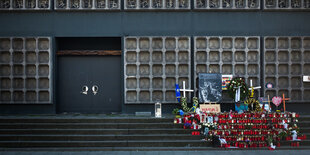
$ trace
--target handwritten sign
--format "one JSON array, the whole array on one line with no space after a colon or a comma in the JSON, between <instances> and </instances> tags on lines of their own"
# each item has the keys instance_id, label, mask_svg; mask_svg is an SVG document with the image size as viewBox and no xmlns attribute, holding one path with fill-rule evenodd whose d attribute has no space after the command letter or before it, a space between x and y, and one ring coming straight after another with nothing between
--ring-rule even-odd
<instances>
[{"instance_id":1,"label":"handwritten sign","mask_svg":"<svg viewBox=\"0 0 310 155\"><path fill-rule=\"evenodd\" d=\"M200 110L203 112L216 113L220 113L221 111L220 104L200 104Z\"/></svg>"}]
</instances>

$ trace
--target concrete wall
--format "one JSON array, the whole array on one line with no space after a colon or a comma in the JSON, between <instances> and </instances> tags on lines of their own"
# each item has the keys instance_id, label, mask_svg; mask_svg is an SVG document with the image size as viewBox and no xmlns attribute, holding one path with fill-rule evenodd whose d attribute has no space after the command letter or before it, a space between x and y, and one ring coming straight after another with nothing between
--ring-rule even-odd
<instances>
[{"instance_id":1,"label":"concrete wall","mask_svg":"<svg viewBox=\"0 0 310 155\"><path fill-rule=\"evenodd\" d=\"M171 11L167 12L163 11L155 12L129 12L125 11L107 12L63 12L51 11L29 12L0 12L0 37L13 36L48 36L53 38L64 37L113 37L136 36L262 36L310 36L310 12L292 12L288 11L278 12L259 11L219 12L215 11L209 12L202 12L190 10L175 12ZM54 96L54 104L50 105L0 105L0 114L25 113L42 113L47 114L56 113L55 103L57 105L55 94ZM131 113L137 111L153 111L153 106L149 105L123 105L123 113ZM310 107L308 102L303 104L292 104L287 106L289 110L294 110L302 112L307 112L307 108L301 107ZM168 113L176 106L167 104L164 111ZM57 47L55 39L53 39L54 58ZM53 58L54 66L58 62ZM57 70L54 69L54 75L57 76ZM228 110L231 105L224 105ZM56 84L55 77L54 78L54 86Z\"/></svg>"}]
</instances>

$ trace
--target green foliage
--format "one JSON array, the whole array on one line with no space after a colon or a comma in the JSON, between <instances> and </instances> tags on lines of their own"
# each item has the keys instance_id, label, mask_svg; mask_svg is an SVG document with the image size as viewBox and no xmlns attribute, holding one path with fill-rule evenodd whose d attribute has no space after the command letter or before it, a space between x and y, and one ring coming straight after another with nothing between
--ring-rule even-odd
<instances>
[{"instance_id":1,"label":"green foliage","mask_svg":"<svg viewBox=\"0 0 310 155\"><path fill-rule=\"evenodd\" d=\"M269 144L273 143L273 138L270 134L267 138L267 144L271 145Z\"/></svg>"},{"instance_id":2,"label":"green foliage","mask_svg":"<svg viewBox=\"0 0 310 155\"><path fill-rule=\"evenodd\" d=\"M240 100L243 101L247 98L249 94L249 90L245 82L244 78L236 77L237 78L233 78L230 83L229 83L227 87L229 96L235 100L235 96L236 92L237 91L239 86L241 86L240 89Z\"/></svg>"},{"instance_id":3,"label":"green foliage","mask_svg":"<svg viewBox=\"0 0 310 155\"><path fill-rule=\"evenodd\" d=\"M279 133L278 137L283 140L286 140L284 139L288 136L287 132L283 131Z\"/></svg>"},{"instance_id":4,"label":"green foliage","mask_svg":"<svg viewBox=\"0 0 310 155\"><path fill-rule=\"evenodd\" d=\"M183 109L184 112L190 112L191 110L192 109L188 107L187 104L187 98L185 97L181 97L181 105Z\"/></svg>"},{"instance_id":5,"label":"green foliage","mask_svg":"<svg viewBox=\"0 0 310 155\"><path fill-rule=\"evenodd\" d=\"M193 108L192 106L191 111L196 112L196 109L198 105L199 104L198 99L197 97L193 97L192 101L193 99Z\"/></svg>"},{"instance_id":6,"label":"green foliage","mask_svg":"<svg viewBox=\"0 0 310 155\"><path fill-rule=\"evenodd\" d=\"M175 108L172 112L172 114L177 115L179 114L179 110L181 110L179 108Z\"/></svg>"},{"instance_id":7,"label":"green foliage","mask_svg":"<svg viewBox=\"0 0 310 155\"><path fill-rule=\"evenodd\" d=\"M262 108L260 106L260 104L258 100L256 99L251 98L247 99L244 103L247 105L248 105L249 112L250 111L259 111L257 112L262 111Z\"/></svg>"}]
</instances>

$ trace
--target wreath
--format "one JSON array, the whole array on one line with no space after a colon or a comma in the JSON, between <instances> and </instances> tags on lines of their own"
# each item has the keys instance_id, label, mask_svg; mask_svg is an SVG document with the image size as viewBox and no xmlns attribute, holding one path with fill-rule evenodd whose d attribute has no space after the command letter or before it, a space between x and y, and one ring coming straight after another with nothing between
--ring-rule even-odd
<instances>
[{"instance_id":1,"label":"wreath","mask_svg":"<svg viewBox=\"0 0 310 155\"><path fill-rule=\"evenodd\" d=\"M240 86L240 100L244 100L248 97L249 93L249 90L245 82L244 78L236 77L235 78L234 77L228 85L227 88L229 96L235 100L236 91L238 91L238 87Z\"/></svg>"},{"instance_id":2,"label":"wreath","mask_svg":"<svg viewBox=\"0 0 310 155\"><path fill-rule=\"evenodd\" d=\"M198 102L198 98L196 97L194 97L192 98L193 102L193 108L192 106L191 111L195 113L198 105L199 103Z\"/></svg>"},{"instance_id":3,"label":"wreath","mask_svg":"<svg viewBox=\"0 0 310 155\"><path fill-rule=\"evenodd\" d=\"M198 105L198 98L197 97L193 97L193 107L191 107L191 108L187 106L187 98L185 97L181 97L181 105L183 109L184 112L196 112L196 109Z\"/></svg>"},{"instance_id":4,"label":"wreath","mask_svg":"<svg viewBox=\"0 0 310 155\"><path fill-rule=\"evenodd\" d=\"M257 111L258 112L263 110L261 109L259 101L255 99L251 98L250 98L248 99L244 102L247 106L248 105L249 112L250 111Z\"/></svg>"},{"instance_id":5,"label":"wreath","mask_svg":"<svg viewBox=\"0 0 310 155\"><path fill-rule=\"evenodd\" d=\"M185 97L181 97L181 105L183 109L184 112L190 112L191 108L190 109L187 105L187 98Z\"/></svg>"}]
</instances>

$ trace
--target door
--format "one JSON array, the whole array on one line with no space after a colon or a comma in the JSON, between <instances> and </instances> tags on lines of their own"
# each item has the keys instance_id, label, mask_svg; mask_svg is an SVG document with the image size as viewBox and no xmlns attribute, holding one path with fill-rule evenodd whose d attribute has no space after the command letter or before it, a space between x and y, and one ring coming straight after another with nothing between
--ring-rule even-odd
<instances>
[{"instance_id":1,"label":"door","mask_svg":"<svg viewBox=\"0 0 310 155\"><path fill-rule=\"evenodd\" d=\"M120 56L110 56L58 56L58 69L57 96L58 100L57 105L57 109L58 113L62 113L66 112L71 113L100 113L121 112L121 66L120 68L121 60Z\"/></svg>"}]
</instances>

